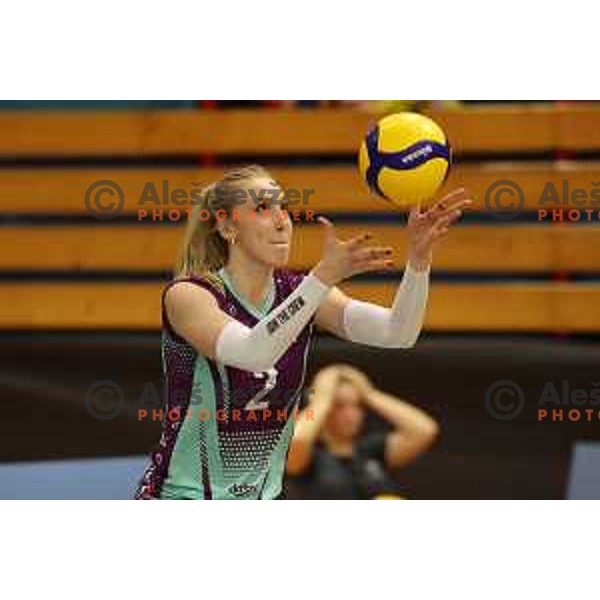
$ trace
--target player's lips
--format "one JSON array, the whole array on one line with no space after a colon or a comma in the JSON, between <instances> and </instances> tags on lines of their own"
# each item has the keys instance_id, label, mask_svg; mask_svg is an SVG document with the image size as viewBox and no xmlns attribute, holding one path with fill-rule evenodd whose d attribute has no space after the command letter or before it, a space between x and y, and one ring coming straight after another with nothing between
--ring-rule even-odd
<instances>
[{"instance_id":1,"label":"player's lips","mask_svg":"<svg viewBox=\"0 0 600 600\"><path fill-rule=\"evenodd\" d=\"M272 245L279 246L287 246L289 245L289 241L273 241L275 242L271 242Z\"/></svg>"}]
</instances>

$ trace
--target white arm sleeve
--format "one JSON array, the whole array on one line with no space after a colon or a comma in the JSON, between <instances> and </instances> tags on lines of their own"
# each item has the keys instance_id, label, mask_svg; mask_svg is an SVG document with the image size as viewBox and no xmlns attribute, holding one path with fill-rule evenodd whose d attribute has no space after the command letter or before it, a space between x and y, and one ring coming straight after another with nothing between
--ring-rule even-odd
<instances>
[{"instance_id":1,"label":"white arm sleeve","mask_svg":"<svg viewBox=\"0 0 600 600\"><path fill-rule=\"evenodd\" d=\"M272 368L298 336L307 324L331 288L310 273L287 299L254 326L250 328L237 321L231 321L221 331L216 344L216 359L220 362L244 370L258 372L267 371Z\"/></svg>"},{"instance_id":2,"label":"white arm sleeve","mask_svg":"<svg viewBox=\"0 0 600 600\"><path fill-rule=\"evenodd\" d=\"M345 307L343 320L346 337L351 341L372 346L388 348L408 348L414 346L419 336L424 319L428 297L429 277L429 269L423 272L414 270L409 263L406 268L391 309L373 304L352 299Z\"/></svg>"}]
</instances>

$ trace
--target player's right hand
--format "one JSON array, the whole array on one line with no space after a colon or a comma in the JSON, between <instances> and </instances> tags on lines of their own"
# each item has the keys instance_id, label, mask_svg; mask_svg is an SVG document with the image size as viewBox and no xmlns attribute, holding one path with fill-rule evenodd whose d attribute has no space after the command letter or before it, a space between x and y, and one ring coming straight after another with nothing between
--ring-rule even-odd
<instances>
[{"instance_id":1,"label":"player's right hand","mask_svg":"<svg viewBox=\"0 0 600 600\"><path fill-rule=\"evenodd\" d=\"M382 247L366 246L366 242L372 238L370 233L361 234L345 241L337 238L334 225L327 219L323 217L318 217L318 221L324 226L326 233L323 256L317 266L311 272L324 283L330 286L334 286L344 280L356 274L380 270L389 270L395 265L391 259L393 251L391 247Z\"/></svg>"}]
</instances>

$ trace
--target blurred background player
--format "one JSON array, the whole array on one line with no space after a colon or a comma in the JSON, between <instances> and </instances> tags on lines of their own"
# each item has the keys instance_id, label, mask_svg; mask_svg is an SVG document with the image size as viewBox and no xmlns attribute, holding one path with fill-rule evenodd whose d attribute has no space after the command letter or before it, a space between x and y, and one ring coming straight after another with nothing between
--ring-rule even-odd
<instances>
[{"instance_id":1,"label":"blurred background player","mask_svg":"<svg viewBox=\"0 0 600 600\"><path fill-rule=\"evenodd\" d=\"M309 403L298 419L287 460L287 473L291 476L289 497L308 499L358 499L399 498L402 491L391 476L390 471L407 465L428 449L436 439L439 428L435 420L424 412L403 400L376 388L364 373L350 365L334 364L321 369L317 374L310 389ZM375 431L363 434L366 410L372 410L392 427L391 432Z\"/></svg>"}]
</instances>

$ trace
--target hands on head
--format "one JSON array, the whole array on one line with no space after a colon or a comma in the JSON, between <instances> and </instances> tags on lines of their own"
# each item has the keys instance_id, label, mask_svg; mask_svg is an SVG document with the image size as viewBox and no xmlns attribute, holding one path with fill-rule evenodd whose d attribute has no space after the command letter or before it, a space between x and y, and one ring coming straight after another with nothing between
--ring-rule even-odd
<instances>
[{"instance_id":1,"label":"hands on head","mask_svg":"<svg viewBox=\"0 0 600 600\"><path fill-rule=\"evenodd\" d=\"M315 394L310 398L321 399L328 399L332 402L335 396L335 390L340 383L345 380L350 382L359 392L364 401L375 388L369 378L361 371L349 365L340 363L336 363L323 368L319 371L315 377L313 386Z\"/></svg>"}]
</instances>

